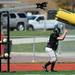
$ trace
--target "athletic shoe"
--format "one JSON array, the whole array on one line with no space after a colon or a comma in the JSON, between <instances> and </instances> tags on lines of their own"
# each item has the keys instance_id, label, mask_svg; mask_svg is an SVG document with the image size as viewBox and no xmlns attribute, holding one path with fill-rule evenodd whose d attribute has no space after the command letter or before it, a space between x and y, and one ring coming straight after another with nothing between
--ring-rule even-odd
<instances>
[{"instance_id":1,"label":"athletic shoe","mask_svg":"<svg viewBox=\"0 0 75 75\"><path fill-rule=\"evenodd\" d=\"M51 72L58 72L55 70L51 70Z\"/></svg>"}]
</instances>

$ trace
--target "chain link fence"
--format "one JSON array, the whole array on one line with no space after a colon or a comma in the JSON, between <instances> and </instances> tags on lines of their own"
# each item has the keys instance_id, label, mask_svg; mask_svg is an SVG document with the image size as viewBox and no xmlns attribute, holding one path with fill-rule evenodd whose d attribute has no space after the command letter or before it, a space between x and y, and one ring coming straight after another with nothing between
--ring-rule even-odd
<instances>
[{"instance_id":1,"label":"chain link fence","mask_svg":"<svg viewBox=\"0 0 75 75\"><path fill-rule=\"evenodd\" d=\"M12 44L11 56L13 57L13 60L11 60L16 62L14 63L19 62L17 63L22 62L35 62L33 61L40 62L44 62L48 60L48 56L45 51L45 48L49 38L49 36L38 37L36 36L34 37L16 37L12 39L11 38L12 42L13 46ZM68 35L64 41L60 41L59 44L57 52L59 60L57 61L61 62L59 61L63 62L62 61L64 62L64 59L66 61L70 61L71 62L75 61L74 57L75 55L75 45L74 47L75 43L75 36L69 35L69 37Z\"/></svg>"}]
</instances>

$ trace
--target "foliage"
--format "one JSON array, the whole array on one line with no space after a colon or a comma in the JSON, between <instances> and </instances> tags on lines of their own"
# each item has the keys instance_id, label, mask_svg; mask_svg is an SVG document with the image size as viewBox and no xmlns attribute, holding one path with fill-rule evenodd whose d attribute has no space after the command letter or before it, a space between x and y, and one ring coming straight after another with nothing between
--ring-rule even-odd
<instances>
[{"instance_id":1,"label":"foliage","mask_svg":"<svg viewBox=\"0 0 75 75\"><path fill-rule=\"evenodd\" d=\"M75 0L54 0L57 2L58 6L69 10L74 10L75 4Z\"/></svg>"}]
</instances>

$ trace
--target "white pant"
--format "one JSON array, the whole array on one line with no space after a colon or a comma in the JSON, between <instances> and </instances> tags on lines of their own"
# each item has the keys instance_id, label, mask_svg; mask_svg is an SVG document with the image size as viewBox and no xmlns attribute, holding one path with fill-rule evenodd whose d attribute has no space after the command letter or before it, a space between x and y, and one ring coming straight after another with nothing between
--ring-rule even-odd
<instances>
[{"instance_id":1,"label":"white pant","mask_svg":"<svg viewBox=\"0 0 75 75\"><path fill-rule=\"evenodd\" d=\"M53 49L51 48L46 47L45 50L49 56L50 60L49 58L50 62L55 62L57 60L57 56L55 51L51 50Z\"/></svg>"}]
</instances>

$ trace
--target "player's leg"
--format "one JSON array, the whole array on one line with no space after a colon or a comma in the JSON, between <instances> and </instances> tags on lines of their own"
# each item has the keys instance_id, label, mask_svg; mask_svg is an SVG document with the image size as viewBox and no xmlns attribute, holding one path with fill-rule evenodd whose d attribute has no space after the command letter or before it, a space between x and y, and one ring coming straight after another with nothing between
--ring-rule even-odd
<instances>
[{"instance_id":1,"label":"player's leg","mask_svg":"<svg viewBox=\"0 0 75 75\"><path fill-rule=\"evenodd\" d=\"M51 58L50 53L52 49L47 47L46 46L45 50L49 56L49 61L42 66L45 70L46 72L47 70L48 72L47 67L51 64L50 59Z\"/></svg>"},{"instance_id":2,"label":"player's leg","mask_svg":"<svg viewBox=\"0 0 75 75\"><path fill-rule=\"evenodd\" d=\"M48 71L47 67L51 64L49 60L47 63L46 63L42 66L44 70L48 72Z\"/></svg>"},{"instance_id":3,"label":"player's leg","mask_svg":"<svg viewBox=\"0 0 75 75\"><path fill-rule=\"evenodd\" d=\"M57 60L57 58L56 54L52 49L51 56L51 71L53 71L54 73L55 69L54 71L55 64Z\"/></svg>"},{"instance_id":4,"label":"player's leg","mask_svg":"<svg viewBox=\"0 0 75 75\"><path fill-rule=\"evenodd\" d=\"M52 62L51 65L51 70L52 72L56 70L54 70L55 64L57 62Z\"/></svg>"}]
</instances>

